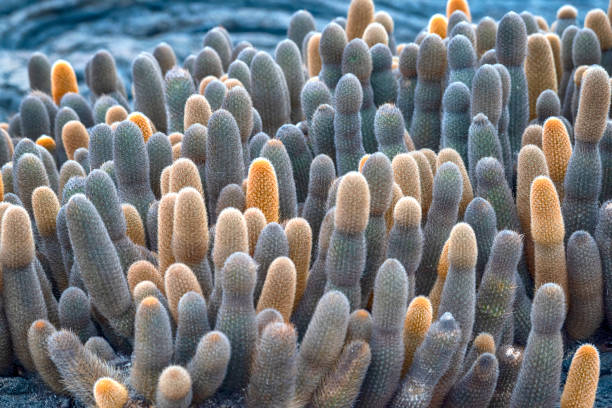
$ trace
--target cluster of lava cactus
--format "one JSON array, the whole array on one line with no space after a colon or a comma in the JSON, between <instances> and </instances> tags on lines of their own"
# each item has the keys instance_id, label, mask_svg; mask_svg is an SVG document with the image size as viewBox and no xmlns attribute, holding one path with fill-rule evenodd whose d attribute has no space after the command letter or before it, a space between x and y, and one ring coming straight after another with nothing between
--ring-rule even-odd
<instances>
[{"instance_id":1,"label":"cluster of lava cactus","mask_svg":"<svg viewBox=\"0 0 612 408\"><path fill-rule=\"evenodd\" d=\"M352 0L346 17L338 17L319 31L307 10L294 13L285 38L270 55L246 42L233 43L227 31L219 26L205 33L202 50L179 64L171 47L164 43L133 58L130 98L117 72L112 54L99 50L83 70L90 98L82 97L73 67L62 59L51 65L45 55L35 52L28 65L31 93L23 99L18 113L0 126L0 374L36 373L52 391L101 408L155 405L160 408L197 406L229 398L253 408L484 407L589 407L594 404L599 374L599 353L588 343L576 350L564 387L560 383L565 338L587 340L603 325L612 326L612 124L609 120L612 43L611 13L592 9L579 29L575 8L564 5L550 27L542 17L509 12L499 22L487 17L474 24L466 1L449 0L445 15L437 14L413 42L396 45L391 15L375 10L371 0Z\"/></svg>"}]
</instances>

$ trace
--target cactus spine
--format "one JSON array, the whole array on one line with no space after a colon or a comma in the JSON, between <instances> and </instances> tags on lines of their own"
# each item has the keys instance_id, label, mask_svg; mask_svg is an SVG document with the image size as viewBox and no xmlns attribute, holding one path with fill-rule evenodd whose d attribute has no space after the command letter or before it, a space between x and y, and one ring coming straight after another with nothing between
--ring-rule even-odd
<instances>
[{"instance_id":1,"label":"cactus spine","mask_svg":"<svg viewBox=\"0 0 612 408\"><path fill-rule=\"evenodd\" d=\"M291 325L282 323L271 323L265 327L257 344L257 348L252 367L252 374L247 391L247 405L255 407L280 407L287 406L290 402L295 392L297 340L295 330Z\"/></svg>"},{"instance_id":2,"label":"cactus spine","mask_svg":"<svg viewBox=\"0 0 612 408\"><path fill-rule=\"evenodd\" d=\"M24 368L30 371L34 371L35 365L29 350L27 341L28 331L35 320L47 318L47 309L42 296L41 285L36 274L34 260L34 240L29 216L23 208L16 206L11 206L3 213L0 240L0 263L2 267L2 299L7 322L15 355Z\"/></svg>"},{"instance_id":3,"label":"cactus spine","mask_svg":"<svg viewBox=\"0 0 612 408\"><path fill-rule=\"evenodd\" d=\"M567 167L565 179L565 192L562 209L566 228L567 238L576 230L582 229L592 234L595 228L597 220L597 203L601 188L602 171L598 144L604 133L610 102L610 90L607 73L601 67L594 67L587 70L582 81L580 101L575 124L575 144Z\"/></svg>"},{"instance_id":4,"label":"cactus spine","mask_svg":"<svg viewBox=\"0 0 612 408\"><path fill-rule=\"evenodd\" d=\"M136 314L135 323L133 363L130 372L130 383L138 393L142 395L148 400L152 401L155 396L155 392L159 377L163 369L170 364L173 353L170 322L167 312L157 298L147 296L139 305Z\"/></svg>"},{"instance_id":5,"label":"cactus spine","mask_svg":"<svg viewBox=\"0 0 612 408\"><path fill-rule=\"evenodd\" d=\"M564 253L565 253L563 241L565 230L558 197L552 181L544 176L539 176L533 181L530 194L531 210L531 232L534 243L534 250L535 284L537 288L548 282L553 282L559 284L566 295L565 299L569 300L567 296L568 292L567 273Z\"/></svg>"},{"instance_id":6,"label":"cactus spine","mask_svg":"<svg viewBox=\"0 0 612 408\"><path fill-rule=\"evenodd\" d=\"M338 290L345 294L349 300L352 310L358 308L362 302L361 294L360 279L365 267L366 255L366 248L365 231L367 226L370 207L370 193L366 179L360 173L350 172L341 179L336 201L334 228L330 241L326 262L327 280L325 291Z\"/></svg>"},{"instance_id":7,"label":"cactus spine","mask_svg":"<svg viewBox=\"0 0 612 408\"><path fill-rule=\"evenodd\" d=\"M568 284L571 308L569 309L566 321L566 330L573 339L584 339L591 336L597 329L603 320L603 298L601 289L603 286L601 258L595 241L590 234L584 231L575 231L567 242L567 264Z\"/></svg>"},{"instance_id":8,"label":"cactus spine","mask_svg":"<svg viewBox=\"0 0 612 408\"><path fill-rule=\"evenodd\" d=\"M558 396L563 352L563 344L561 328L565 319L565 312L566 308L564 292L560 286L554 283L546 283L539 288L534 298L531 317L532 327L524 353L523 362L520 369L517 382L511 397L510 408L516 408L535 404L539 406L553 406Z\"/></svg>"},{"instance_id":9,"label":"cactus spine","mask_svg":"<svg viewBox=\"0 0 612 408\"><path fill-rule=\"evenodd\" d=\"M595 347L589 344L586 344L579 347L572 359L567 379L565 383L561 397L561 408L574 408L589 407L594 406L600 368L599 352Z\"/></svg>"},{"instance_id":10,"label":"cactus spine","mask_svg":"<svg viewBox=\"0 0 612 408\"><path fill-rule=\"evenodd\" d=\"M441 124L439 115L443 92L441 82L444 77L446 68L446 52L445 47L440 37L434 34L429 34L424 39L419 48L417 60L417 84L415 89L414 110L411 121L410 134L417 148L426 148L437 149L439 142L440 128Z\"/></svg>"}]
</instances>

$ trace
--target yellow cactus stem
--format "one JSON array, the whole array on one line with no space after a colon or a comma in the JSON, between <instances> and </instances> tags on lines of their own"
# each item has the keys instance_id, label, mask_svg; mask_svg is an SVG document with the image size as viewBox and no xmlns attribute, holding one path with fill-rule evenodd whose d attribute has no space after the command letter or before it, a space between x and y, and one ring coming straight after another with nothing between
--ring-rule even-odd
<instances>
[{"instance_id":1,"label":"yellow cactus stem","mask_svg":"<svg viewBox=\"0 0 612 408\"><path fill-rule=\"evenodd\" d=\"M544 124L542 138L542 149L546 159L550 177L555 185L559 197L564 197L564 182L566 171L572 152L572 147L567 130L563 122L555 116L547 120Z\"/></svg>"},{"instance_id":2,"label":"yellow cactus stem","mask_svg":"<svg viewBox=\"0 0 612 408\"><path fill-rule=\"evenodd\" d=\"M113 379L108 377L103 377L96 381L94 385L94 397L98 408L123 408L128 400L128 391L126 387Z\"/></svg>"},{"instance_id":3,"label":"yellow cactus stem","mask_svg":"<svg viewBox=\"0 0 612 408\"><path fill-rule=\"evenodd\" d=\"M153 133L151 125L150 124L150 120L143 114L139 112L132 112L126 119L136 124L140 129L144 139L145 144Z\"/></svg>"},{"instance_id":4,"label":"yellow cactus stem","mask_svg":"<svg viewBox=\"0 0 612 408\"><path fill-rule=\"evenodd\" d=\"M42 135L36 140L36 144L43 147L52 154L55 150L56 146L55 140L52 138L46 135Z\"/></svg>"},{"instance_id":5,"label":"yellow cactus stem","mask_svg":"<svg viewBox=\"0 0 612 408\"><path fill-rule=\"evenodd\" d=\"M183 134L179 132L173 132L175 133L171 133L168 137L171 144L173 146L181 142L183 138Z\"/></svg>"},{"instance_id":6,"label":"yellow cactus stem","mask_svg":"<svg viewBox=\"0 0 612 408\"><path fill-rule=\"evenodd\" d=\"M438 309L442 295L442 293L449 267L448 254L450 240L447 240L444 245L438 262L437 273L437 277L435 282L429 294L429 298L431 303L434 317L438 315Z\"/></svg>"},{"instance_id":7,"label":"yellow cactus stem","mask_svg":"<svg viewBox=\"0 0 612 408\"><path fill-rule=\"evenodd\" d=\"M233 88L239 86L244 88L244 86L241 81L235 78L227 78L227 79L223 81L228 91Z\"/></svg>"},{"instance_id":8,"label":"yellow cactus stem","mask_svg":"<svg viewBox=\"0 0 612 408\"><path fill-rule=\"evenodd\" d=\"M374 16L374 21L378 23L382 24L386 31L389 36L394 32L394 23L393 19L390 14L384 11L377 11Z\"/></svg>"},{"instance_id":9,"label":"yellow cactus stem","mask_svg":"<svg viewBox=\"0 0 612 408\"><path fill-rule=\"evenodd\" d=\"M406 130L405 129L404 136L404 141L407 147L407 150L410 152L414 151L415 149L414 143L408 131Z\"/></svg>"},{"instance_id":10,"label":"yellow cactus stem","mask_svg":"<svg viewBox=\"0 0 612 408\"><path fill-rule=\"evenodd\" d=\"M159 268L161 275L164 276L168 267L175 262L175 260L172 249L172 240L174 217L174 210L177 194L175 193L163 194L158 209L158 221L157 236L158 242Z\"/></svg>"},{"instance_id":11,"label":"yellow cactus stem","mask_svg":"<svg viewBox=\"0 0 612 408\"><path fill-rule=\"evenodd\" d=\"M466 0L448 0L446 7L446 17L449 19L453 12L458 10L463 12L465 14L469 21L471 21L471 15L469 5Z\"/></svg>"},{"instance_id":12,"label":"yellow cactus stem","mask_svg":"<svg viewBox=\"0 0 612 408\"><path fill-rule=\"evenodd\" d=\"M172 153L173 161L175 161L179 159L181 155L182 143L183 142L180 142L172 146Z\"/></svg>"},{"instance_id":13,"label":"yellow cactus stem","mask_svg":"<svg viewBox=\"0 0 612 408\"><path fill-rule=\"evenodd\" d=\"M115 123L120 122L127 119L128 115L127 110L123 106L119 105L114 105L108 109L105 115L105 122L107 125L111 125Z\"/></svg>"},{"instance_id":14,"label":"yellow cactus stem","mask_svg":"<svg viewBox=\"0 0 612 408\"><path fill-rule=\"evenodd\" d=\"M394 182L392 190L392 199L390 204L385 213L385 220L387 232L391 231L394 221L394 210L397 203L403 196L402 190L398 184Z\"/></svg>"},{"instance_id":15,"label":"yellow cactus stem","mask_svg":"<svg viewBox=\"0 0 612 408\"><path fill-rule=\"evenodd\" d=\"M362 169L365 164L370 156L369 154L365 154L360 160L358 167L359 172L361 173L362 171Z\"/></svg>"},{"instance_id":16,"label":"yellow cactus stem","mask_svg":"<svg viewBox=\"0 0 612 408\"><path fill-rule=\"evenodd\" d=\"M546 38L548 41L552 51L555 68L557 79L557 88L562 80L563 70L561 56L561 41L558 35L551 33L546 33Z\"/></svg>"},{"instance_id":17,"label":"yellow cactus stem","mask_svg":"<svg viewBox=\"0 0 612 408\"><path fill-rule=\"evenodd\" d=\"M612 48L612 29L610 20L604 11L600 9L592 9L587 14L585 18L584 25L585 28L589 28L594 31L598 38L600 45L602 51L606 51Z\"/></svg>"},{"instance_id":18,"label":"yellow cactus stem","mask_svg":"<svg viewBox=\"0 0 612 408\"><path fill-rule=\"evenodd\" d=\"M184 122L184 129L187 130L192 125L196 123L202 124L203 126L207 126L210 117L212 113L210 105L205 97L199 94L194 94L188 98L185 105Z\"/></svg>"},{"instance_id":19,"label":"yellow cactus stem","mask_svg":"<svg viewBox=\"0 0 612 408\"><path fill-rule=\"evenodd\" d=\"M128 287L129 287L131 293L133 294L136 287L140 282L149 281L153 283L160 291L163 295L165 292L165 288L162 276L153 264L145 260L139 260L130 265L127 274Z\"/></svg>"},{"instance_id":20,"label":"yellow cactus stem","mask_svg":"<svg viewBox=\"0 0 612 408\"><path fill-rule=\"evenodd\" d=\"M164 277L164 285L168 303L169 311L175 322L178 322L178 307L181 297L186 293L192 291L197 293L203 296L201 288L196 277L190 268L184 264L180 263L175 263L168 268Z\"/></svg>"},{"instance_id":21,"label":"yellow cactus stem","mask_svg":"<svg viewBox=\"0 0 612 408\"><path fill-rule=\"evenodd\" d=\"M386 45L388 45L389 37L387 32L384 26L380 23L376 22L371 22L367 27L363 35L363 40L368 46L370 48L379 43Z\"/></svg>"},{"instance_id":22,"label":"yellow cactus stem","mask_svg":"<svg viewBox=\"0 0 612 408\"><path fill-rule=\"evenodd\" d=\"M542 147L542 126L535 124L527 127L524 131L522 137L521 144L521 148L529 144L533 144L541 149Z\"/></svg>"},{"instance_id":23,"label":"yellow cactus stem","mask_svg":"<svg viewBox=\"0 0 612 408\"><path fill-rule=\"evenodd\" d=\"M534 243L535 289L549 282L556 283L562 287L565 293L566 306L569 302L569 298L565 254L564 243L565 229L558 195L552 181L547 176L539 176L532 183L530 196L531 224L531 232Z\"/></svg>"},{"instance_id":24,"label":"yellow cactus stem","mask_svg":"<svg viewBox=\"0 0 612 408\"><path fill-rule=\"evenodd\" d=\"M436 34L443 39L446 38L447 32L447 21L446 17L441 14L436 14L429 20L428 31L430 33Z\"/></svg>"},{"instance_id":25,"label":"yellow cactus stem","mask_svg":"<svg viewBox=\"0 0 612 408\"><path fill-rule=\"evenodd\" d=\"M399 57L397 56L393 56L392 59L392 67L391 65L392 70L395 70L399 68Z\"/></svg>"},{"instance_id":26,"label":"yellow cactus stem","mask_svg":"<svg viewBox=\"0 0 612 408\"><path fill-rule=\"evenodd\" d=\"M59 105L63 96L67 93L71 92L78 93L78 85L76 75L73 68L70 63L64 60L59 60L54 63L51 72L51 82L52 94L54 102Z\"/></svg>"},{"instance_id":27,"label":"yellow cactus stem","mask_svg":"<svg viewBox=\"0 0 612 408\"><path fill-rule=\"evenodd\" d=\"M599 377L600 367L600 360L598 350L593 346L589 344L584 344L578 348L572 360L561 398L561 408L589 408L594 406Z\"/></svg>"},{"instance_id":28,"label":"yellow cactus stem","mask_svg":"<svg viewBox=\"0 0 612 408\"><path fill-rule=\"evenodd\" d=\"M557 83L555 63L551 47L545 36L541 34L534 34L529 37L527 47L528 47L527 56L525 63L525 71L527 79L529 95L529 102L530 120L536 119L536 102L539 95L545 90L550 89L557 93Z\"/></svg>"},{"instance_id":29,"label":"yellow cactus stem","mask_svg":"<svg viewBox=\"0 0 612 408\"><path fill-rule=\"evenodd\" d=\"M127 229L126 233L129 239L134 243L141 246L145 247L145 233L143 224L139 214L136 208L132 205L128 203L123 203L122 206L123 213L126 221Z\"/></svg>"},{"instance_id":30,"label":"yellow cactus stem","mask_svg":"<svg viewBox=\"0 0 612 408\"><path fill-rule=\"evenodd\" d=\"M411 301L406 313L403 328L403 336L405 351L402 372L402 377L406 374L411 367L415 351L423 341L432 322L433 315L433 311L431 303L429 299L423 296L418 296Z\"/></svg>"},{"instance_id":31,"label":"yellow cactus stem","mask_svg":"<svg viewBox=\"0 0 612 408\"><path fill-rule=\"evenodd\" d=\"M209 75L202 79L199 85L199 94L204 95L206 88L207 87L209 83L218 78L212 75Z\"/></svg>"},{"instance_id":32,"label":"yellow cactus stem","mask_svg":"<svg viewBox=\"0 0 612 408\"><path fill-rule=\"evenodd\" d=\"M408 154L413 158L417 165L420 184L420 196L415 198L421 204L423 216L424 219L428 213L431 204L434 179L429 161L423 153L419 151L413 151ZM417 178L413 178L412 180L413 184ZM405 192L404 195L412 195Z\"/></svg>"},{"instance_id":33,"label":"yellow cactus stem","mask_svg":"<svg viewBox=\"0 0 612 408\"><path fill-rule=\"evenodd\" d=\"M319 50L319 46L321 37L321 33L314 33L310 38L308 42L307 48L308 68L309 77L314 77L318 75L321 69L322 63L320 54Z\"/></svg>"},{"instance_id":34,"label":"yellow cactus stem","mask_svg":"<svg viewBox=\"0 0 612 408\"><path fill-rule=\"evenodd\" d=\"M539 29L545 32L547 32L550 30L548 24L548 23L544 17L540 16L535 16L535 19Z\"/></svg>"},{"instance_id":35,"label":"yellow cactus stem","mask_svg":"<svg viewBox=\"0 0 612 408\"><path fill-rule=\"evenodd\" d=\"M296 277L295 298L293 307L295 308L301 299L305 291L309 271L312 248L312 232L309 223L303 218L293 218L286 223L285 231L289 245L289 258L294 262L296 273Z\"/></svg>"},{"instance_id":36,"label":"yellow cactus stem","mask_svg":"<svg viewBox=\"0 0 612 408\"><path fill-rule=\"evenodd\" d=\"M423 154L427 160L430 166L433 176L435 176L437 169L438 166L437 161L437 157L436 153L432 150L427 148L423 148L418 151Z\"/></svg>"},{"instance_id":37,"label":"yellow cactus stem","mask_svg":"<svg viewBox=\"0 0 612 408\"><path fill-rule=\"evenodd\" d=\"M170 177L172 170L172 165L169 165L163 169L161 174L160 177L160 189L162 197L166 194L170 192Z\"/></svg>"},{"instance_id":38,"label":"yellow cactus stem","mask_svg":"<svg viewBox=\"0 0 612 408\"><path fill-rule=\"evenodd\" d=\"M582 78L589 66L585 65L582 65L577 68L576 69L573 80L575 84L576 89L579 89L581 85Z\"/></svg>"},{"instance_id":39,"label":"yellow cactus stem","mask_svg":"<svg viewBox=\"0 0 612 408\"><path fill-rule=\"evenodd\" d=\"M394 180L400 188L403 196L412 196L421 204L421 184L419 172L419 167L415 159L409 154L403 153L397 155L393 158L392 165Z\"/></svg>"},{"instance_id":40,"label":"yellow cactus stem","mask_svg":"<svg viewBox=\"0 0 612 408\"><path fill-rule=\"evenodd\" d=\"M259 208L265 216L268 223L273 222L278 222L279 216L279 197L277 176L271 163L266 158L257 158L252 163L249 170L247 183L246 208L255 207Z\"/></svg>"},{"instance_id":41,"label":"yellow cactus stem","mask_svg":"<svg viewBox=\"0 0 612 408\"><path fill-rule=\"evenodd\" d=\"M285 322L289 322L294 304L294 297L296 285L296 271L295 266L291 259L284 257L278 257L270 264L261 294L258 302L256 311L258 313L267 308L274 308L280 312Z\"/></svg>"},{"instance_id":42,"label":"yellow cactus stem","mask_svg":"<svg viewBox=\"0 0 612 408\"><path fill-rule=\"evenodd\" d=\"M485 353L495 354L496 347L494 338L491 334L485 332L478 334L474 340L473 345L474 349L476 350L478 355Z\"/></svg>"},{"instance_id":43,"label":"yellow cactus stem","mask_svg":"<svg viewBox=\"0 0 612 408\"><path fill-rule=\"evenodd\" d=\"M463 217L465 210L474 197L472 185L464 163L461 157L456 150L449 148L445 148L438 153L436 166L439 167L446 162L451 162L457 165L462 176L463 182L462 198L459 204L459 216Z\"/></svg>"},{"instance_id":44,"label":"yellow cactus stem","mask_svg":"<svg viewBox=\"0 0 612 408\"><path fill-rule=\"evenodd\" d=\"M347 15L346 32L348 42L355 38L361 38L366 28L374 19L374 4L372 0L352 0L349 7Z\"/></svg>"},{"instance_id":45,"label":"yellow cactus stem","mask_svg":"<svg viewBox=\"0 0 612 408\"><path fill-rule=\"evenodd\" d=\"M266 225L267 224L265 216L259 208L255 207L250 207L244 212L244 216L247 226L249 246L249 255L253 257L257 241L261 232Z\"/></svg>"},{"instance_id":46,"label":"yellow cactus stem","mask_svg":"<svg viewBox=\"0 0 612 408\"><path fill-rule=\"evenodd\" d=\"M66 123L62 129L62 140L68 159L74 160L74 154L77 149L82 147L87 149L89 144L89 135L84 125L80 121L74 120Z\"/></svg>"}]
</instances>

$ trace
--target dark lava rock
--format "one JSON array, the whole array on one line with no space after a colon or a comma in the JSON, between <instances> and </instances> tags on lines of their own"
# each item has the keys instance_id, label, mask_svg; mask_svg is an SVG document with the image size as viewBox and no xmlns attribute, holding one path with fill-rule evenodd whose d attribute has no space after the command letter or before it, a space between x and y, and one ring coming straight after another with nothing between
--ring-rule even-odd
<instances>
[{"instance_id":1,"label":"dark lava rock","mask_svg":"<svg viewBox=\"0 0 612 408\"><path fill-rule=\"evenodd\" d=\"M346 15L349 0L304 0L297 2L290 0L259 1L243 0L156 0L136 1L114 0L0 0L0 121L5 121L18 110L20 99L28 92L27 63L30 54L37 50L47 54L51 62L61 58L69 60L77 72L82 95L88 93L83 82L83 69L88 58L100 49L107 49L114 55L119 72L129 93L131 86L130 62L141 51L152 51L158 43L164 41L172 45L180 63L191 53L196 54L201 49L204 32L220 24L230 32L235 43L246 39L259 49L273 51L277 43L284 38L291 15L299 9L309 10L314 16L318 30L322 30L326 24L337 16ZM412 41L418 32L427 26L430 16L444 11L445 0L396 1L392 0L375 0L376 10L385 10L394 17L396 44ZM522 11L525 6L524 0L509 0L502 2L471 2L473 21L477 22L486 15L499 19L509 10ZM554 19L557 8L565 4L565 0L544 1L538 0L529 3L529 11L536 15L543 15L550 24ZM594 6L590 0L571 0L572 4L578 8L581 18Z\"/></svg>"},{"instance_id":2,"label":"dark lava rock","mask_svg":"<svg viewBox=\"0 0 612 408\"><path fill-rule=\"evenodd\" d=\"M0 407L5 408L82 408L82 405L78 404L69 397L57 395L50 391L36 376L29 376L27 377L0 377Z\"/></svg>"}]
</instances>

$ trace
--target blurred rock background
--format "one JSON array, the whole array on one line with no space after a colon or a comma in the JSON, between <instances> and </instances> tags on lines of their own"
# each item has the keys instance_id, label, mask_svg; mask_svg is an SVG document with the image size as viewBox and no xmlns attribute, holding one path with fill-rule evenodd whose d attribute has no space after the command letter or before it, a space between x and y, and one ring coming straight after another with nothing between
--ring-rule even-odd
<instances>
[{"instance_id":1,"label":"blurred rock background","mask_svg":"<svg viewBox=\"0 0 612 408\"><path fill-rule=\"evenodd\" d=\"M32 52L41 51L47 54L51 61L62 58L72 62L81 81L85 62L97 49L106 48L115 56L118 68L129 90L131 81L129 70L131 59L141 51L151 51L158 42L165 41L171 45L180 61L190 54L200 49L203 35L211 27L222 25L228 29L234 41L247 40L260 49L271 50L285 35L290 16L297 10L303 8L309 10L316 19L317 29L322 30L327 22L337 16L346 14L349 0L85 0L0 0L0 122L18 110L20 98L28 92L27 59ZM395 19L395 34L397 42L409 42L426 25L431 15L445 12L445 0L376 0L377 10L387 10ZM527 10L552 22L563 1L527 0L473 0L470 5L475 23L488 14L497 20L509 10L521 11ZM607 1L573 0L572 4L578 8L580 20L593 7L607 8Z\"/></svg>"}]
</instances>

